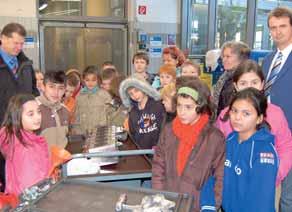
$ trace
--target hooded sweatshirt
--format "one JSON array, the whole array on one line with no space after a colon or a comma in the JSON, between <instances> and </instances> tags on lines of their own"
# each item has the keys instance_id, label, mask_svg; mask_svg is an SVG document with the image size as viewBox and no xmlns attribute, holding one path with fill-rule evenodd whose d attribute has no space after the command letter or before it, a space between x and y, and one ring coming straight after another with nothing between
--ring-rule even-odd
<instances>
[{"instance_id":1,"label":"hooded sweatshirt","mask_svg":"<svg viewBox=\"0 0 292 212\"><path fill-rule=\"evenodd\" d=\"M275 184L279 161L274 145L274 137L266 128L261 128L247 140L239 144L239 136L238 132L234 132L229 135L226 142L226 156L224 174L223 199L223 209L227 212L271 212L275 211L274 203L275 201Z\"/></svg>"},{"instance_id":2,"label":"hooded sweatshirt","mask_svg":"<svg viewBox=\"0 0 292 212\"><path fill-rule=\"evenodd\" d=\"M25 189L48 177L50 165L50 160L49 155L48 144L42 136L37 136L36 134L25 131L21 132L24 141L27 145L25 146L18 140L16 136L13 136L13 141L7 144L6 137L6 129L2 128L0 131L0 145L1 151L4 156L6 160L6 184L5 193L14 194L18 195Z\"/></svg>"},{"instance_id":3,"label":"hooded sweatshirt","mask_svg":"<svg viewBox=\"0 0 292 212\"><path fill-rule=\"evenodd\" d=\"M150 149L158 143L160 133L165 114L164 107L160 101L156 101L151 98L148 98L145 108L141 110L138 108L138 104L134 104L129 114L129 129L133 139L138 146L143 149Z\"/></svg>"},{"instance_id":4,"label":"hooded sweatshirt","mask_svg":"<svg viewBox=\"0 0 292 212\"><path fill-rule=\"evenodd\" d=\"M157 144L162 126L165 118L165 110L160 100L160 93L155 89L146 81L139 78L134 77L130 77L122 82L119 89L120 96L123 103L125 107L130 108L129 117L129 126L130 134L135 143L142 149L150 149ZM135 88L141 91L148 96L148 99L143 110L138 108L138 103L133 101L129 96L127 90L132 87L136 87Z\"/></svg>"}]
</instances>

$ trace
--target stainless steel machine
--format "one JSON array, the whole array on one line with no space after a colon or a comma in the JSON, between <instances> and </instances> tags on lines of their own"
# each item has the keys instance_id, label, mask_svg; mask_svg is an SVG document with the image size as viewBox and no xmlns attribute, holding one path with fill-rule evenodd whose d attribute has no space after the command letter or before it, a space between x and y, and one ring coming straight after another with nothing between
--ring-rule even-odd
<instances>
[{"instance_id":1,"label":"stainless steel machine","mask_svg":"<svg viewBox=\"0 0 292 212\"><path fill-rule=\"evenodd\" d=\"M187 212L192 211L193 203L193 198L185 194L166 192L148 189L125 187L120 187L102 183L75 182L69 179L65 179L55 184L53 184L47 180L31 188L26 190L22 196L22 202L16 210L18 212L53 212L57 211L62 212L83 211L92 212L103 211L132 212L160 211ZM169 210L162 210L157 202L162 203L163 200L164 204L168 204ZM151 208L147 211L145 204L148 204L147 208ZM154 198L157 199L156 204Z\"/></svg>"}]
</instances>

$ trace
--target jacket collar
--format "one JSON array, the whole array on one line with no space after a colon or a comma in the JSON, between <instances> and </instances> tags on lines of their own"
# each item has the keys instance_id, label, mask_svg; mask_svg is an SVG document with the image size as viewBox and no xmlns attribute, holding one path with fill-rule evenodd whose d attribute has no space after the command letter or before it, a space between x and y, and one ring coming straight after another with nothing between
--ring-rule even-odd
<instances>
[{"instance_id":1,"label":"jacket collar","mask_svg":"<svg viewBox=\"0 0 292 212\"><path fill-rule=\"evenodd\" d=\"M62 104L58 102L59 103L53 103L48 100L44 95L40 95L42 96L37 97L37 101L42 104L50 108L51 110L56 111L60 110L63 106Z\"/></svg>"}]
</instances>

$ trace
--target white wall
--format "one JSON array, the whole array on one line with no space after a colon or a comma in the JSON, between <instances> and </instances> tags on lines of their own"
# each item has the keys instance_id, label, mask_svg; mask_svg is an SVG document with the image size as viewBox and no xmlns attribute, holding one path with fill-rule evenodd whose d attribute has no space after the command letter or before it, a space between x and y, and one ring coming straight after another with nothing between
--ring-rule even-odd
<instances>
[{"instance_id":1,"label":"white wall","mask_svg":"<svg viewBox=\"0 0 292 212\"><path fill-rule=\"evenodd\" d=\"M36 17L36 0L0 0L1 16L24 17Z\"/></svg>"},{"instance_id":2,"label":"white wall","mask_svg":"<svg viewBox=\"0 0 292 212\"><path fill-rule=\"evenodd\" d=\"M180 4L180 0L136 0L136 12L137 20L141 22L150 22L171 23L179 23L180 21L180 10L179 12ZM138 12L138 6L140 5L144 5L148 8L147 9L146 15L139 15Z\"/></svg>"}]
</instances>

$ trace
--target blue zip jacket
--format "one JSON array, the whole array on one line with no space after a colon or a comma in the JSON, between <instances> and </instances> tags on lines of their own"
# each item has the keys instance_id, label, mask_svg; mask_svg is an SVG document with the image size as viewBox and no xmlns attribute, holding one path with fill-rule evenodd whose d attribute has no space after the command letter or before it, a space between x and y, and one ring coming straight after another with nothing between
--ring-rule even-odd
<instances>
[{"instance_id":1,"label":"blue zip jacket","mask_svg":"<svg viewBox=\"0 0 292 212\"><path fill-rule=\"evenodd\" d=\"M214 189L216 180L214 176L210 176L203 186L200 193L200 212L216 212L216 208L215 193Z\"/></svg>"},{"instance_id":2,"label":"blue zip jacket","mask_svg":"<svg viewBox=\"0 0 292 212\"><path fill-rule=\"evenodd\" d=\"M238 133L233 131L228 137L226 143L226 156L224 173L223 192L223 209L227 212L275 212L274 202L275 204L275 184L279 161L274 146L274 137L266 128L261 128L247 140L239 144Z\"/></svg>"}]
</instances>

